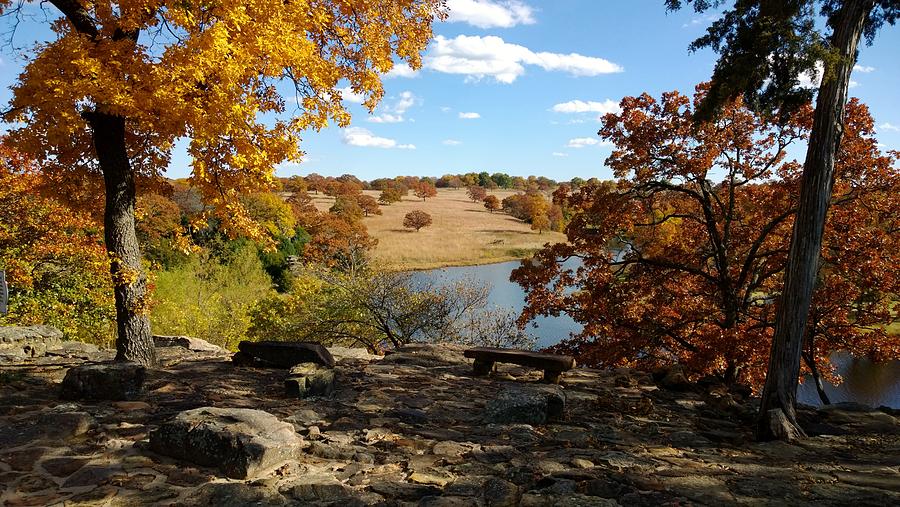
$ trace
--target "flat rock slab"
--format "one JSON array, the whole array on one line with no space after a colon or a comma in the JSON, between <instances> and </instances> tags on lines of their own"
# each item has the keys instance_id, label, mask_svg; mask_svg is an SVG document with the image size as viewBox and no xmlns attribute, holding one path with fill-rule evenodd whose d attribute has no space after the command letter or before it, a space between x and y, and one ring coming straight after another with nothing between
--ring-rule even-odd
<instances>
[{"instance_id":1,"label":"flat rock slab","mask_svg":"<svg viewBox=\"0 0 900 507\"><path fill-rule=\"evenodd\" d=\"M142 365L130 362L109 362L103 363L73 367L68 370L62 382L61 398L69 400L85 399L90 400L111 400L118 401L133 400L142 394L146 370Z\"/></svg>"},{"instance_id":2,"label":"flat rock slab","mask_svg":"<svg viewBox=\"0 0 900 507\"><path fill-rule=\"evenodd\" d=\"M296 456L299 452L302 441L291 424L283 422L273 415L260 410L235 408L204 407L182 412L150 433L150 448L160 454L204 466L217 468L229 478L238 479L252 478Z\"/></svg>"},{"instance_id":3,"label":"flat rock slab","mask_svg":"<svg viewBox=\"0 0 900 507\"><path fill-rule=\"evenodd\" d=\"M181 347L191 351L199 352L224 353L228 351L221 347L202 339L186 336L177 336L155 335L152 338L156 348L176 347Z\"/></svg>"},{"instance_id":4,"label":"flat rock slab","mask_svg":"<svg viewBox=\"0 0 900 507\"><path fill-rule=\"evenodd\" d=\"M485 421L489 423L504 424L522 424L541 425L562 416L565 410L565 395L562 389L556 386L522 386L503 390L498 395L487 402L485 412Z\"/></svg>"},{"instance_id":5,"label":"flat rock slab","mask_svg":"<svg viewBox=\"0 0 900 507\"><path fill-rule=\"evenodd\" d=\"M275 367L289 368L302 363L315 363L330 368L334 367L335 361L329 350L319 343L264 341L259 342L241 341L238 347L241 352Z\"/></svg>"}]
</instances>

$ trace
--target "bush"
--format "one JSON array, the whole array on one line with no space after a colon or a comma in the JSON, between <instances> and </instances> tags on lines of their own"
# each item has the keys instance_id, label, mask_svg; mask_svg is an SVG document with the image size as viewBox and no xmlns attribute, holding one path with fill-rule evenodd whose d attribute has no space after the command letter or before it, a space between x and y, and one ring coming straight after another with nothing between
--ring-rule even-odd
<instances>
[{"instance_id":1,"label":"bush","mask_svg":"<svg viewBox=\"0 0 900 507\"><path fill-rule=\"evenodd\" d=\"M229 254L225 262L218 256L208 255L194 256L189 262L175 269L157 272L155 302L151 312L152 331L157 334L194 336L233 350L239 341L243 339L250 324L249 310L257 301L274 293L271 280L263 268L254 245L248 242Z\"/></svg>"},{"instance_id":2,"label":"bush","mask_svg":"<svg viewBox=\"0 0 900 507\"><path fill-rule=\"evenodd\" d=\"M466 327L476 311L484 308L489 287L470 279L443 285L410 273L378 273L366 272L353 276L332 272L310 270L298 275L289 294L272 296L260 302L251 312L252 324L248 333L254 340L315 341L327 344L360 345L374 351L414 342L464 341L467 334Z\"/></svg>"}]
</instances>

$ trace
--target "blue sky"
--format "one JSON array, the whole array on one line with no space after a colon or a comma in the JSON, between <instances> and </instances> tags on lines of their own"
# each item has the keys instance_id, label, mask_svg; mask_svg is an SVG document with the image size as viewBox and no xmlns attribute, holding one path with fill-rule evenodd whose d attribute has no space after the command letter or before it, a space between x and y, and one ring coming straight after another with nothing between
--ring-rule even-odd
<instances>
[{"instance_id":1,"label":"blue sky","mask_svg":"<svg viewBox=\"0 0 900 507\"><path fill-rule=\"evenodd\" d=\"M599 114L614 109L622 97L648 92L655 96L673 88L689 94L696 84L710 77L716 56L710 51L688 53L688 44L702 33L710 20L687 9L667 14L662 0L611 1L581 0L448 0L450 19L435 26L436 37L427 50L424 68L415 73L399 71L385 80L385 99L372 115L351 100L346 101L354 119L350 129L333 128L305 134L301 147L307 154L302 164L285 164L277 169L280 176L317 172L324 175L354 174L365 180L400 175L431 175L474 171L505 172L515 175L541 175L564 181L576 176L610 178L612 173L602 163L610 151L596 136ZM851 93L870 105L884 148L900 149L900 108L897 104L900 77L897 50L900 45L900 26L883 28L872 47L862 47ZM0 101L5 102L22 62L7 47L0 52ZM189 173L189 158L178 149L167 175L181 178ZM24 25L15 39L17 47L45 35L36 25Z\"/></svg>"}]
</instances>

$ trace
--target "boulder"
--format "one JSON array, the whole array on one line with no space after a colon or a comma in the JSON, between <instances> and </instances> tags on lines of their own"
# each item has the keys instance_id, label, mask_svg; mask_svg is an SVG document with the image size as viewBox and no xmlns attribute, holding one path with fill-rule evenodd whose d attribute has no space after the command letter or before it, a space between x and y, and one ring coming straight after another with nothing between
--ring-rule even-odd
<instances>
[{"instance_id":1,"label":"boulder","mask_svg":"<svg viewBox=\"0 0 900 507\"><path fill-rule=\"evenodd\" d=\"M202 339L185 336L175 336L155 335L152 337L155 347L159 348L172 347L181 347L191 351L198 352L223 353L228 352L221 347L208 342Z\"/></svg>"},{"instance_id":2,"label":"boulder","mask_svg":"<svg viewBox=\"0 0 900 507\"><path fill-rule=\"evenodd\" d=\"M685 391L690 389L691 385L681 365L676 364L671 366L659 368L653 372L653 379L662 388L675 391Z\"/></svg>"},{"instance_id":3,"label":"boulder","mask_svg":"<svg viewBox=\"0 0 900 507\"><path fill-rule=\"evenodd\" d=\"M289 368L302 363L315 363L332 369L336 363L330 352L322 344L305 342L288 342L266 341L257 342L241 341L238 347L241 352L272 366L284 368Z\"/></svg>"},{"instance_id":4,"label":"boulder","mask_svg":"<svg viewBox=\"0 0 900 507\"><path fill-rule=\"evenodd\" d=\"M85 399L90 400L109 400L118 401L133 400L142 394L146 371L144 367L136 363L128 362L107 362L96 364L84 365L71 368L67 371L62 383L61 398L69 400Z\"/></svg>"},{"instance_id":5,"label":"boulder","mask_svg":"<svg viewBox=\"0 0 900 507\"><path fill-rule=\"evenodd\" d=\"M238 479L252 478L295 457L299 451L302 441L292 425L281 421L273 415L260 410L235 408L203 407L182 412L150 433L150 448L157 453L209 467L216 467L229 478Z\"/></svg>"},{"instance_id":6,"label":"boulder","mask_svg":"<svg viewBox=\"0 0 900 507\"><path fill-rule=\"evenodd\" d=\"M290 373L285 382L286 394L293 397L304 398L319 396L329 396L334 392L335 386L335 374L333 369L321 367L315 363L303 363L292 368Z\"/></svg>"},{"instance_id":7,"label":"boulder","mask_svg":"<svg viewBox=\"0 0 900 507\"><path fill-rule=\"evenodd\" d=\"M0 354L21 358L41 356L49 349L58 348L63 341L63 333L55 327L43 325L35 326L0 326Z\"/></svg>"},{"instance_id":8,"label":"boulder","mask_svg":"<svg viewBox=\"0 0 900 507\"><path fill-rule=\"evenodd\" d=\"M536 425L541 425L558 418L565 412L565 394L560 387L551 385L543 386L517 386L503 390L494 398L487 402L485 417L486 422L500 424L514 424L518 423Z\"/></svg>"}]
</instances>

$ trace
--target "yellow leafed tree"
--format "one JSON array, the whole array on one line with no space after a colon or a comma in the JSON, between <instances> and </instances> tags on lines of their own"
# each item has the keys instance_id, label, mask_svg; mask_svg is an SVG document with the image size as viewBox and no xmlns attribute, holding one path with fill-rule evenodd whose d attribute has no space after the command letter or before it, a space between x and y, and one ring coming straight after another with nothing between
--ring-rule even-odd
<instances>
[{"instance_id":1,"label":"yellow leafed tree","mask_svg":"<svg viewBox=\"0 0 900 507\"><path fill-rule=\"evenodd\" d=\"M239 194L267 189L272 183L274 165L303 155L298 146L302 130L324 128L330 121L345 127L351 118L342 105L339 86L345 84L366 97L365 105L372 110L384 94L380 77L401 60L416 69L430 37L433 20L444 15L443 0L128 0L113 1L49 0L43 4L56 38L34 46L30 60L13 89L13 100L3 119L18 126L9 135L19 150L40 160L53 189L68 198L99 208L97 196L105 194L105 237L115 289L117 321L117 358L151 365L156 361L146 311L146 288L134 226L135 182L151 181L165 171L175 140L187 137L193 162L190 181L218 211L224 225L232 230L259 231L239 201ZM5 14L24 7L27 0L0 0L0 10Z\"/></svg>"}]
</instances>

